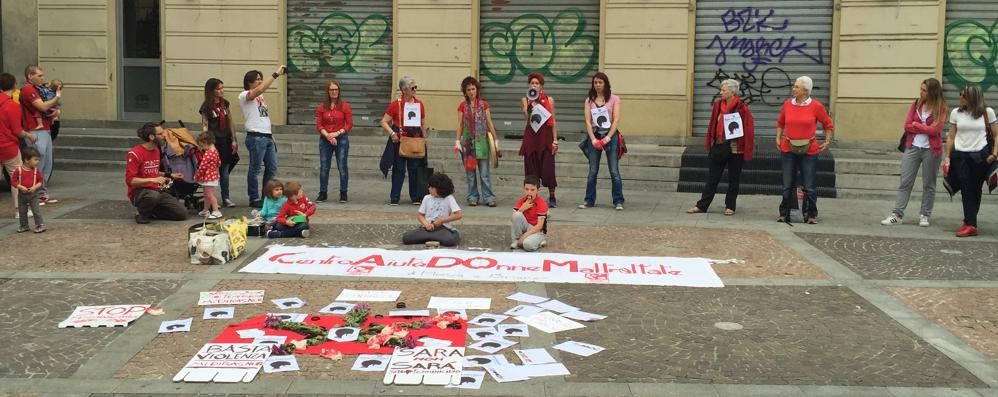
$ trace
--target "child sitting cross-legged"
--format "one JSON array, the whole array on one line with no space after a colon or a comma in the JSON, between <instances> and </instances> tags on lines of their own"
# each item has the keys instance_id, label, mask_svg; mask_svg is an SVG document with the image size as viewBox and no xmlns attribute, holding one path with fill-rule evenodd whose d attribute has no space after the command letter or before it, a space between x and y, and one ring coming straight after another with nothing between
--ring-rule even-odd
<instances>
[{"instance_id":1,"label":"child sitting cross-legged","mask_svg":"<svg viewBox=\"0 0 998 397\"><path fill-rule=\"evenodd\" d=\"M287 198L276 218L274 228L266 234L270 238L301 237L304 238L308 237L310 233L309 229L308 218L316 212L316 205L309 200L306 195L304 190L300 184L294 181L285 183L284 190L284 194Z\"/></svg>"},{"instance_id":2,"label":"child sitting cross-legged","mask_svg":"<svg viewBox=\"0 0 998 397\"><path fill-rule=\"evenodd\" d=\"M453 181L444 173L434 173L428 180L428 194L422 199L418 213L419 227L404 234L402 238L404 244L419 244L424 243L430 247L441 246L457 246L460 240L460 235L457 229L453 227L450 223L462 219L462 212L452 194L454 190Z\"/></svg>"}]
</instances>

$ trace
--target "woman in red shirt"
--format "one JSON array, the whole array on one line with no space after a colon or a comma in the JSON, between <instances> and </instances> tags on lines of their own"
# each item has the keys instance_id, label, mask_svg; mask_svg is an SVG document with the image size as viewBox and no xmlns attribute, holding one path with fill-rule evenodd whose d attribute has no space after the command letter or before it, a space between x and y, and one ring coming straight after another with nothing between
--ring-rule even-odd
<instances>
[{"instance_id":1,"label":"woman in red shirt","mask_svg":"<svg viewBox=\"0 0 998 397\"><path fill-rule=\"evenodd\" d=\"M332 79L326 86L327 100L317 106L315 113L317 131L320 135L319 144L320 158L319 193L315 201L322 202L327 200L328 179L333 155L335 155L339 176L339 203L346 203L348 199L347 195L348 187L348 163L349 141L347 135L352 128L352 111L349 103L341 99L341 84L337 81Z\"/></svg>"},{"instance_id":2,"label":"woman in red shirt","mask_svg":"<svg viewBox=\"0 0 998 397\"><path fill-rule=\"evenodd\" d=\"M426 137L426 113L425 104L415 97L417 86L415 79L409 76L403 76L398 83L401 96L389 104L384 115L381 120L380 125L389 135L392 142L399 144L402 137L408 137L415 138ZM418 169L426 167L427 161L425 155L421 158L407 158L400 154L395 156L391 169L392 174L389 204L394 206L399 204L402 187L407 171L409 175L409 194L412 204L419 205L425 192L420 192L415 181Z\"/></svg>"},{"instance_id":3,"label":"woman in red shirt","mask_svg":"<svg viewBox=\"0 0 998 397\"><path fill-rule=\"evenodd\" d=\"M781 154L783 199L779 207L778 223L788 221L791 206L794 200L795 177L799 171L802 176L805 195L805 204L802 209L802 215L806 223L817 224L817 209L816 205L817 195L815 184L818 156L820 152L828 148L832 140L834 126L824 106L810 95L814 83L809 76L800 76L795 82L792 89L793 97L784 102L777 120L776 145ZM816 125L821 122L825 135L823 144L817 144Z\"/></svg>"}]
</instances>

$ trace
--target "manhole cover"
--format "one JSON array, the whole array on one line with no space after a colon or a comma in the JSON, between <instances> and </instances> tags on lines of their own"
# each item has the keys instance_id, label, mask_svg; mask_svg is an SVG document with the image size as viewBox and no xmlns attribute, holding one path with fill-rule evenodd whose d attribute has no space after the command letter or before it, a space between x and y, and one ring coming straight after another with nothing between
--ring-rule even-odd
<instances>
[{"instance_id":1,"label":"manhole cover","mask_svg":"<svg viewBox=\"0 0 998 397\"><path fill-rule=\"evenodd\" d=\"M962 254L962 251L956 250L950 250L944 249L939 251L942 253L947 254L952 254L957 255Z\"/></svg>"},{"instance_id":2,"label":"manhole cover","mask_svg":"<svg viewBox=\"0 0 998 397\"><path fill-rule=\"evenodd\" d=\"M732 322L718 322L713 325L719 329L729 331L740 330L744 328L741 324L736 323Z\"/></svg>"}]
</instances>

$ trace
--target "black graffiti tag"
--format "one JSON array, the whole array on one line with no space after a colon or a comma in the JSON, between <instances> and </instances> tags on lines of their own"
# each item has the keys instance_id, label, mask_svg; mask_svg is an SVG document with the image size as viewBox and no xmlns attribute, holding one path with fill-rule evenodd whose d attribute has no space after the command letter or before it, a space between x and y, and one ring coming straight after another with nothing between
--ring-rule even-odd
<instances>
[{"instance_id":1,"label":"black graffiti tag","mask_svg":"<svg viewBox=\"0 0 998 397\"><path fill-rule=\"evenodd\" d=\"M755 73L737 73L729 74L721 69L717 70L714 77L707 83L708 87L719 89L722 81L732 79L739 81L740 98L746 103L760 103L770 106L779 106L790 94L790 89L793 85L793 81L787 73L778 67L771 67L764 70L757 78ZM720 95L715 93L712 102Z\"/></svg>"}]
</instances>

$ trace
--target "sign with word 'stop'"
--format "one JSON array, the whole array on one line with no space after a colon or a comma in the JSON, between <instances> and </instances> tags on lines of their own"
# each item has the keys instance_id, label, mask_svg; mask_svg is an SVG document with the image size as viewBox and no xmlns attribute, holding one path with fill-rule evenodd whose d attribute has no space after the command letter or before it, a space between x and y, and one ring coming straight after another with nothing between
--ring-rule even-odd
<instances>
[{"instance_id":1,"label":"sign with word 'stop'","mask_svg":"<svg viewBox=\"0 0 998 397\"><path fill-rule=\"evenodd\" d=\"M715 260L701 258L583 255L558 253L488 252L453 250L426 250L400 251L371 248L270 246L265 253L239 271L253 273L278 273L324 275L501 282L545 282L707 287L722 287L723 283L710 266Z\"/></svg>"},{"instance_id":2,"label":"sign with word 'stop'","mask_svg":"<svg viewBox=\"0 0 998 397\"><path fill-rule=\"evenodd\" d=\"M395 350L389 363L383 383L388 384L413 385L419 384L432 385L445 385L460 382L464 359L464 347L417 347L412 349L400 348Z\"/></svg>"},{"instance_id":3,"label":"sign with word 'stop'","mask_svg":"<svg viewBox=\"0 0 998 397\"><path fill-rule=\"evenodd\" d=\"M173 382L211 382L224 383L249 382L253 380L271 353L272 344L260 344L238 343L234 344L216 343L207 343L200 350L173 378Z\"/></svg>"},{"instance_id":4,"label":"sign with word 'stop'","mask_svg":"<svg viewBox=\"0 0 998 397\"><path fill-rule=\"evenodd\" d=\"M108 305L104 306L78 306L68 318L58 324L58 328L85 327L107 327L126 326L143 315L150 306L148 305Z\"/></svg>"}]
</instances>

